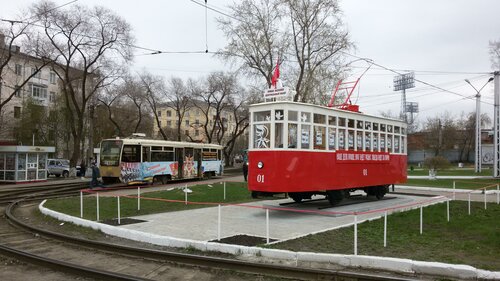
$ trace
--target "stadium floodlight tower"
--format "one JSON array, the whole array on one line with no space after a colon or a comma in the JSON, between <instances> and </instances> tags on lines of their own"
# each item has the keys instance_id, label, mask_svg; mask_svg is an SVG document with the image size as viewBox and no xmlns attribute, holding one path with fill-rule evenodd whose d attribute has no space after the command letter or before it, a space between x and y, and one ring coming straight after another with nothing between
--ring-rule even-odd
<instances>
[{"instance_id":1,"label":"stadium floodlight tower","mask_svg":"<svg viewBox=\"0 0 500 281\"><path fill-rule=\"evenodd\" d=\"M398 76L395 76L393 80L394 84L394 91L402 91L401 108L401 113L400 113L402 120L403 120L407 123L408 123L407 116L406 91L405 90L410 88L414 88L415 87L414 82L414 72L409 72L411 73L402 74Z\"/></svg>"},{"instance_id":2,"label":"stadium floodlight tower","mask_svg":"<svg viewBox=\"0 0 500 281\"><path fill-rule=\"evenodd\" d=\"M480 92L487 84L493 80L492 76L479 90L475 88L471 82L467 79L465 79L465 83L466 81L476 92L476 122L475 145L475 171L476 173L480 173L482 169L482 158L481 131L481 115L480 104L481 96Z\"/></svg>"}]
</instances>

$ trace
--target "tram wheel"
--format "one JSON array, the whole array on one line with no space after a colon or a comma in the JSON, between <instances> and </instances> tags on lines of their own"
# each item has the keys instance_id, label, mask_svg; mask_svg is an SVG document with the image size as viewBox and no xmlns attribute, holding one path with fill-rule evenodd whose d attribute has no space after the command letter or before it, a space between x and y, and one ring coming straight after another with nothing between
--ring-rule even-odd
<instances>
[{"instance_id":1,"label":"tram wheel","mask_svg":"<svg viewBox=\"0 0 500 281\"><path fill-rule=\"evenodd\" d=\"M297 203L298 203L302 202L303 198L301 195L302 194L289 193L288 195L291 199Z\"/></svg>"},{"instance_id":2,"label":"tram wheel","mask_svg":"<svg viewBox=\"0 0 500 281\"><path fill-rule=\"evenodd\" d=\"M342 201L343 197L343 191L339 190L330 190L325 193L327 193L327 197L329 202L332 206L336 205Z\"/></svg>"}]
</instances>

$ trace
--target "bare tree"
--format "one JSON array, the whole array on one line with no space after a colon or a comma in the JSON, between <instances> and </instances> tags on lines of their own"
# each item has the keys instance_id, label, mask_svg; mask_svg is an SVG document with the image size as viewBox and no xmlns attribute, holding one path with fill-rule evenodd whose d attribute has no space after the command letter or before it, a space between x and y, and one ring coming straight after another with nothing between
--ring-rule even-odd
<instances>
[{"instance_id":1,"label":"bare tree","mask_svg":"<svg viewBox=\"0 0 500 281\"><path fill-rule=\"evenodd\" d=\"M264 0L257 2L248 0L230 7L231 11L231 19L219 19L219 23L229 41L228 45L218 53L228 61L235 63L243 61L239 68L247 71L248 75L264 77L268 87L271 85L272 70L279 56L289 71L281 69L288 83L292 84L295 91L295 101L320 103L325 100L325 92L330 92L335 82L345 70L342 51L347 51L353 47L340 16L341 12L337 0Z\"/></svg>"},{"instance_id":2,"label":"bare tree","mask_svg":"<svg viewBox=\"0 0 500 281\"><path fill-rule=\"evenodd\" d=\"M164 99L165 87L165 83L162 77L152 75L152 74L146 72L139 75L140 80L145 92L145 96L144 97L146 102L149 106L149 108L152 113L160 134L164 140L169 140L167 132L163 129L158 111L165 103Z\"/></svg>"},{"instance_id":3,"label":"bare tree","mask_svg":"<svg viewBox=\"0 0 500 281\"><path fill-rule=\"evenodd\" d=\"M493 69L498 70L500 69L500 40L496 41L490 41L489 44L489 51Z\"/></svg>"},{"instance_id":4,"label":"bare tree","mask_svg":"<svg viewBox=\"0 0 500 281\"><path fill-rule=\"evenodd\" d=\"M177 141L181 141L182 133L181 129L185 114L187 113L192 106L192 103L190 97L189 92L182 79L175 77L171 77L169 81L169 85L165 93L164 93L167 101L166 104L167 107L173 109L176 114L176 133Z\"/></svg>"},{"instance_id":5,"label":"bare tree","mask_svg":"<svg viewBox=\"0 0 500 281\"><path fill-rule=\"evenodd\" d=\"M244 71L250 76L263 78L269 88L270 87L273 70L279 57L283 58L289 44L288 35L280 32L279 27L282 17L282 12L278 5L278 1L274 0L262 0L256 1L248 0L244 0L237 4L233 4L230 8L232 17L226 17L218 19L219 26L222 30L229 41L226 47L217 54L225 60L233 64L240 64L239 69Z\"/></svg>"},{"instance_id":6,"label":"bare tree","mask_svg":"<svg viewBox=\"0 0 500 281\"><path fill-rule=\"evenodd\" d=\"M32 9L34 16L38 18L43 26L43 41L45 45L44 52L40 55L51 55L53 70L60 79L63 85L62 90L66 106L71 112L69 116L72 125L71 132L73 139L73 153L70 161L73 166L80 158L81 140L85 138L84 122L86 117L86 112L89 102L101 89L114 82L122 73L125 67L118 65L131 60L131 44L133 40L129 24L111 10L101 7L88 8L84 6L75 5L68 9L55 9L55 3L43 1L35 4Z\"/></svg>"},{"instance_id":7,"label":"bare tree","mask_svg":"<svg viewBox=\"0 0 500 281\"><path fill-rule=\"evenodd\" d=\"M234 95L230 100L229 108L231 109L230 115L234 120L234 127L229 129L227 132L227 139L223 150L225 158L225 162L226 166L232 166L232 161L235 147L238 141L243 135L249 125L249 121L248 100L249 96L247 92L240 88Z\"/></svg>"},{"instance_id":8,"label":"bare tree","mask_svg":"<svg viewBox=\"0 0 500 281\"><path fill-rule=\"evenodd\" d=\"M425 142L426 148L432 149L434 152L434 156L442 155L441 154L443 150L453 148L456 142L457 134L457 127L455 123L453 118L449 112L445 112L439 116L437 115L434 117L429 117L424 125L424 129L426 132Z\"/></svg>"}]
</instances>

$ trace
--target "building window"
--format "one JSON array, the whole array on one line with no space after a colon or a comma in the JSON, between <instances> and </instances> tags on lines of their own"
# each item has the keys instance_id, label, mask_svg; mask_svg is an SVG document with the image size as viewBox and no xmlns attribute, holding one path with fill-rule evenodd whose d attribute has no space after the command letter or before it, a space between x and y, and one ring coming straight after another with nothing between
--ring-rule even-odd
<instances>
[{"instance_id":1,"label":"building window","mask_svg":"<svg viewBox=\"0 0 500 281\"><path fill-rule=\"evenodd\" d=\"M167 127L171 128L169 127L171 127L171 122L169 119L167 122Z\"/></svg>"},{"instance_id":2,"label":"building window","mask_svg":"<svg viewBox=\"0 0 500 281\"><path fill-rule=\"evenodd\" d=\"M171 115L172 115L170 110L168 110L166 111L167 117L171 117Z\"/></svg>"},{"instance_id":3,"label":"building window","mask_svg":"<svg viewBox=\"0 0 500 281\"><path fill-rule=\"evenodd\" d=\"M56 84L56 74L54 72L50 72L50 83L52 84Z\"/></svg>"},{"instance_id":4,"label":"building window","mask_svg":"<svg viewBox=\"0 0 500 281\"><path fill-rule=\"evenodd\" d=\"M22 75L22 65L18 64L16 64L15 67L15 74L18 75Z\"/></svg>"},{"instance_id":5,"label":"building window","mask_svg":"<svg viewBox=\"0 0 500 281\"><path fill-rule=\"evenodd\" d=\"M38 71L38 73L36 68L32 68L32 74L37 73L32 77L37 78L41 78L41 70Z\"/></svg>"},{"instance_id":6,"label":"building window","mask_svg":"<svg viewBox=\"0 0 500 281\"><path fill-rule=\"evenodd\" d=\"M55 102L56 100L56 96L55 92L50 92L49 98L50 102Z\"/></svg>"},{"instance_id":7,"label":"building window","mask_svg":"<svg viewBox=\"0 0 500 281\"><path fill-rule=\"evenodd\" d=\"M36 85L32 85L31 89L32 91L32 97L35 98L42 99L46 99L47 97L47 88L38 86Z\"/></svg>"},{"instance_id":8,"label":"building window","mask_svg":"<svg viewBox=\"0 0 500 281\"><path fill-rule=\"evenodd\" d=\"M21 92L22 90L20 86L18 85L16 85L15 88L15 96L20 98L22 96L22 92Z\"/></svg>"},{"instance_id":9,"label":"building window","mask_svg":"<svg viewBox=\"0 0 500 281\"><path fill-rule=\"evenodd\" d=\"M21 116L21 107L19 107L15 106L14 109L14 118L20 118Z\"/></svg>"},{"instance_id":10,"label":"building window","mask_svg":"<svg viewBox=\"0 0 500 281\"><path fill-rule=\"evenodd\" d=\"M160 109L157 113L158 117L161 117L161 111Z\"/></svg>"},{"instance_id":11,"label":"building window","mask_svg":"<svg viewBox=\"0 0 500 281\"><path fill-rule=\"evenodd\" d=\"M185 120L185 125L188 126L189 126L189 120Z\"/></svg>"},{"instance_id":12,"label":"building window","mask_svg":"<svg viewBox=\"0 0 500 281\"><path fill-rule=\"evenodd\" d=\"M200 123L199 119L196 119L195 122L196 125L199 125Z\"/></svg>"},{"instance_id":13,"label":"building window","mask_svg":"<svg viewBox=\"0 0 500 281\"><path fill-rule=\"evenodd\" d=\"M159 120L158 123L159 128L161 128L162 127L161 122L161 120Z\"/></svg>"},{"instance_id":14,"label":"building window","mask_svg":"<svg viewBox=\"0 0 500 281\"><path fill-rule=\"evenodd\" d=\"M189 130L185 130L185 135L188 136L189 136Z\"/></svg>"}]
</instances>

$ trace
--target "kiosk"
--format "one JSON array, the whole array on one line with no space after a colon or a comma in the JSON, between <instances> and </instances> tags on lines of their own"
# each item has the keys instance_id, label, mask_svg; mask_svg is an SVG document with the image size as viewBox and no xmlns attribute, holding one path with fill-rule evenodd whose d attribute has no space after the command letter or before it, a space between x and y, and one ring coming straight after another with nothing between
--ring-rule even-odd
<instances>
[{"instance_id":1,"label":"kiosk","mask_svg":"<svg viewBox=\"0 0 500 281\"><path fill-rule=\"evenodd\" d=\"M43 181L47 180L47 165L48 153L55 153L55 147L37 146L24 146L4 145L0 145L0 182L18 183L23 182Z\"/></svg>"}]
</instances>

